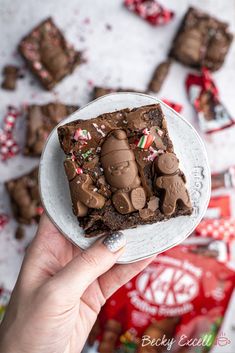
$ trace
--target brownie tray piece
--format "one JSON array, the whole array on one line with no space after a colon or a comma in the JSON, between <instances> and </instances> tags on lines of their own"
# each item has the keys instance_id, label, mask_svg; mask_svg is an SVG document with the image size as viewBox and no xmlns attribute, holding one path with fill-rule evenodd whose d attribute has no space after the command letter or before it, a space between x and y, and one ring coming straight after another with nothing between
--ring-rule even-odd
<instances>
[{"instance_id":1,"label":"brownie tray piece","mask_svg":"<svg viewBox=\"0 0 235 353\"><path fill-rule=\"evenodd\" d=\"M98 98L107 94L118 92L130 92L141 93L145 93L147 92L143 92L135 90L131 88L109 88L105 87L95 86L93 92L93 99L94 99Z\"/></svg>"},{"instance_id":2,"label":"brownie tray piece","mask_svg":"<svg viewBox=\"0 0 235 353\"><path fill-rule=\"evenodd\" d=\"M60 121L73 112L78 109L78 106L68 105L67 105L58 102L54 103L50 103L43 105L38 105L36 104L27 106L26 117L26 122L27 126L26 131L26 141L24 150L24 154L30 156L39 156L42 152L45 142L49 134L52 130Z\"/></svg>"},{"instance_id":3,"label":"brownie tray piece","mask_svg":"<svg viewBox=\"0 0 235 353\"><path fill-rule=\"evenodd\" d=\"M62 33L56 26L51 17L42 22L30 32L27 36L23 38L19 45L19 50L28 65L32 71L38 78L44 87L49 90L53 88L56 84L73 71L77 65L81 62L81 53L77 51L67 42Z\"/></svg>"},{"instance_id":4,"label":"brownie tray piece","mask_svg":"<svg viewBox=\"0 0 235 353\"><path fill-rule=\"evenodd\" d=\"M140 224L153 223L181 215L189 215L193 212L183 173L179 168L179 162L174 152L172 143L168 134L167 125L163 113L159 104L155 104L132 109L126 109L101 115L96 118L88 120L78 120L58 127L58 134L61 147L66 155L64 166L68 178L74 214L78 217L79 223L84 230L87 237L99 235L135 227Z\"/></svg>"},{"instance_id":5,"label":"brownie tray piece","mask_svg":"<svg viewBox=\"0 0 235 353\"><path fill-rule=\"evenodd\" d=\"M229 32L227 23L222 22L215 18L195 8L190 7L187 12L173 41L172 47L169 55L175 59L186 65L197 68L206 67L213 71L218 70L223 64L233 38L233 35Z\"/></svg>"},{"instance_id":6,"label":"brownie tray piece","mask_svg":"<svg viewBox=\"0 0 235 353\"><path fill-rule=\"evenodd\" d=\"M43 211L42 205L40 199L38 183L38 168L35 168L30 172L18 178L13 179L5 183L8 192L11 200L12 209L15 217L18 222L24 224L30 224L34 222L38 222Z\"/></svg>"}]
</instances>

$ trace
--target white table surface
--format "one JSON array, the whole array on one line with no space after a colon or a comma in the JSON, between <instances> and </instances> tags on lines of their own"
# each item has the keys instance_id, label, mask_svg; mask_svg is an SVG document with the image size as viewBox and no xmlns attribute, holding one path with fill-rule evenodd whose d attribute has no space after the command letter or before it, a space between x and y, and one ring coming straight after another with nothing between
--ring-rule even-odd
<instances>
[{"instance_id":1,"label":"white table surface","mask_svg":"<svg viewBox=\"0 0 235 353\"><path fill-rule=\"evenodd\" d=\"M161 2L175 11L175 19L165 27L154 28L125 9L122 5L122 0L49 0L45 1L37 0L0 0L0 70L6 64L10 63L23 66L23 62L16 51L20 39L42 20L51 15L70 41L78 50L83 50L87 61L71 75L58 84L53 92L44 91L30 73L26 71L25 78L18 81L17 90L10 92L0 89L0 122L4 114L7 105L12 104L19 106L25 103L42 103L58 99L67 103L83 105L88 103L92 84L103 86L130 88L145 90L155 67L159 62L165 59L176 30L183 15L189 5L195 5L230 23L231 29L235 33L235 0L166 0ZM20 241L14 240L14 234L17 224L11 217L10 222L0 234L0 284L9 289L13 287L17 276L26 246L35 232L35 226L26 227L26 237ZM235 164L235 127L204 137L212 170L216 171ZM195 116L187 98L184 83L187 73L193 71L174 62L158 98L165 98L182 104L184 108L183 115L197 127ZM28 171L38 163L37 159L25 158L20 155L5 163L0 163L0 212L11 214L8 197L3 184L6 180L19 176ZM234 42L221 71L215 73L214 77L224 103L233 116L235 115L234 95L235 75L235 47ZM228 346L213 351L216 353L231 353L235 351L235 332L231 328L234 324L235 297L225 320L223 330L233 342ZM24 144L23 122L21 118L17 131L20 144ZM111 25L111 30L107 30L107 26Z\"/></svg>"}]
</instances>

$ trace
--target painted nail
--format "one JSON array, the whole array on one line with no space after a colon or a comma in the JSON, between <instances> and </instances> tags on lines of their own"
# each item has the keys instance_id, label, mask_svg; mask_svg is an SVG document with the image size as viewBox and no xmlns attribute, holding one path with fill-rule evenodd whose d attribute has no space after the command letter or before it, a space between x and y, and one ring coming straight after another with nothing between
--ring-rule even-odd
<instances>
[{"instance_id":1,"label":"painted nail","mask_svg":"<svg viewBox=\"0 0 235 353\"><path fill-rule=\"evenodd\" d=\"M103 241L103 244L107 247L109 251L113 252L113 253L124 247L126 244L126 238L124 234L120 232L116 232L118 233L114 233L107 236L105 238Z\"/></svg>"}]
</instances>

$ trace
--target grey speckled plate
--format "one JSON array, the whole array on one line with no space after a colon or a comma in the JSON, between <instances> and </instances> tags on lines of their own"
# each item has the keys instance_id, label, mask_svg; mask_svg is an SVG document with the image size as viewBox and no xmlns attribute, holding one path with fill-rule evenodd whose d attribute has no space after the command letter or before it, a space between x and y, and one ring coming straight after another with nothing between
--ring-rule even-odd
<instances>
[{"instance_id":1,"label":"grey speckled plate","mask_svg":"<svg viewBox=\"0 0 235 353\"><path fill-rule=\"evenodd\" d=\"M193 127L181 116L162 102L155 98L148 95L133 93L114 93L100 98L90 103L74 113L62 122L61 125L78 119L87 119L95 117L103 113L110 112L126 108L132 108L149 104L160 103L166 117L170 136L173 142L175 151L180 161L180 166L187 178L187 183L194 209L193 215L189 216L181 216L170 220L149 225L142 225L132 229L128 229L124 231L127 237L127 243L126 250L120 259L119 263L127 263L136 261L164 251L178 244L187 238L199 223L205 212L209 201L211 188L210 171L205 148L201 139ZM60 147L57 134L56 127L49 136L40 161L40 186L41 198L46 211L53 222L68 239L81 248L86 249L96 238L85 238L82 229L79 225L77 219L72 212L69 189L67 179L63 167L63 163L65 156Z\"/></svg>"}]
</instances>

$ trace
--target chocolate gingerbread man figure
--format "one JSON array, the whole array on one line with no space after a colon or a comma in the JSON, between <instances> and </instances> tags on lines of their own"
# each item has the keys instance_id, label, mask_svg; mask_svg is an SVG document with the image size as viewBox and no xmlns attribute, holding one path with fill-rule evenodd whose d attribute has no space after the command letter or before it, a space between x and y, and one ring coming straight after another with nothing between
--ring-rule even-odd
<instances>
[{"instance_id":1,"label":"chocolate gingerbread man figure","mask_svg":"<svg viewBox=\"0 0 235 353\"><path fill-rule=\"evenodd\" d=\"M65 171L68 177L74 214L78 217L85 217L88 211L88 208L92 208L99 209L103 207L105 202L105 198L100 194L96 191L91 178L88 174L78 173L79 168L75 162L67 158L64 163Z\"/></svg>"},{"instance_id":2,"label":"chocolate gingerbread man figure","mask_svg":"<svg viewBox=\"0 0 235 353\"><path fill-rule=\"evenodd\" d=\"M133 151L130 148L125 131L117 129L111 132L104 142L101 148L101 163L103 167L106 180L108 182L112 189L113 194L112 199L113 204L117 211L122 214L127 214L143 208L146 202L146 197L144 189L141 185L141 181L138 175L138 170Z\"/></svg>"},{"instance_id":3,"label":"chocolate gingerbread man figure","mask_svg":"<svg viewBox=\"0 0 235 353\"><path fill-rule=\"evenodd\" d=\"M174 153L164 153L158 157L155 161L155 170L157 175L156 184L157 188L164 189L165 193L162 206L162 210L164 215L168 216L172 215L175 211L176 205L179 199L185 206L190 208L191 206L190 198L185 185L185 180L183 176L179 174L179 161ZM162 176L158 176L160 174Z\"/></svg>"}]
</instances>

